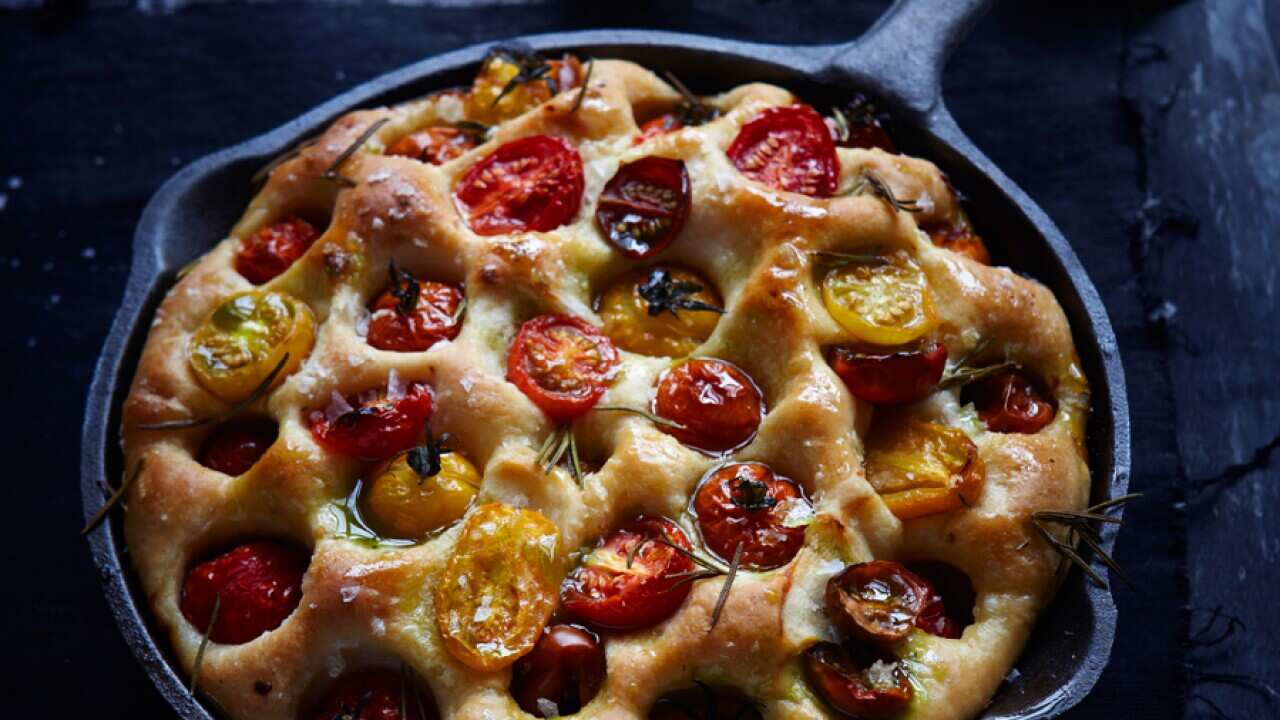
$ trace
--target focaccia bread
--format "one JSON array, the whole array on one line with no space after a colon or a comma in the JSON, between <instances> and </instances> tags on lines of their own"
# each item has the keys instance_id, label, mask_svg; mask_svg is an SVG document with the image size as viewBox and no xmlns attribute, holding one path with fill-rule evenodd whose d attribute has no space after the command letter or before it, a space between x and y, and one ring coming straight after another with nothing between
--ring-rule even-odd
<instances>
[{"instance_id":1,"label":"focaccia bread","mask_svg":"<svg viewBox=\"0 0 1280 720\"><path fill-rule=\"evenodd\" d=\"M967 718L979 713L1008 673L1058 584L1061 556L1032 523L1033 511L1083 509L1090 493L1083 435L1089 395L1063 311L1047 288L991 261L946 178L932 163L897 153L881 119L863 98L828 121L785 89L757 83L698 99L629 61L540 58L505 48L484 63L475 84L398 106L352 112L275 164L231 233L184 273L159 306L123 411L128 548L157 622L202 693L233 719L578 717Z\"/></svg>"}]
</instances>

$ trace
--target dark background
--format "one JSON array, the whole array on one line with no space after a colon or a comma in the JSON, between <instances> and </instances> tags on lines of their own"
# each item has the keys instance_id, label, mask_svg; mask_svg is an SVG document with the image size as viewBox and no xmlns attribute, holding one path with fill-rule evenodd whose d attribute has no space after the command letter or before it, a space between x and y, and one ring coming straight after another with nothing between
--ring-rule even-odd
<instances>
[{"instance_id":1,"label":"dark background","mask_svg":"<svg viewBox=\"0 0 1280 720\"><path fill-rule=\"evenodd\" d=\"M1135 582L1115 585L1121 616L1113 659L1094 693L1069 718L1278 717L1280 705L1267 684L1280 682L1280 529L1280 382L1278 231L1280 227L1280 74L1271 37L1280 33L1280 4L1263 0L1145 3L1006 3L987 18L955 57L947 74L947 97L954 114L976 143L1048 212L1077 250L1109 308L1126 364L1133 423L1134 489L1147 494L1128 509L1117 556ZM89 375L125 282L133 228L148 197L178 166L265 131L357 83L410 62L463 45L527 33L598 27L660 28L779 43L826 43L854 38L886 5L867 1L552 4L528 1L405 0L396 4L43 3L39 0L0 0L0 285L5 295L3 337L7 410L0 421L9 540L0 544L0 633L10 651L3 706L10 716L164 718L169 712L123 643L107 610L82 540L77 461L80 424Z\"/></svg>"}]
</instances>

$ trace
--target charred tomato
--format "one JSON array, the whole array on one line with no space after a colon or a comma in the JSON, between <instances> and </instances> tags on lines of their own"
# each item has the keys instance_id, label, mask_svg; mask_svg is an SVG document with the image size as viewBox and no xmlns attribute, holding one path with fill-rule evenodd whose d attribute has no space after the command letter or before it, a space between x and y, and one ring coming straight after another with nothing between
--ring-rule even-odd
<instances>
[{"instance_id":1,"label":"charred tomato","mask_svg":"<svg viewBox=\"0 0 1280 720\"><path fill-rule=\"evenodd\" d=\"M322 447L334 453L369 460L383 460L414 446L422 434L433 408L432 392L426 384L412 383L405 387L396 379L392 379L386 390L376 389L366 391L351 399L341 397L335 392L326 410L312 412L308 421L313 436Z\"/></svg>"},{"instance_id":2,"label":"charred tomato","mask_svg":"<svg viewBox=\"0 0 1280 720\"><path fill-rule=\"evenodd\" d=\"M597 635L584 627L567 624L554 624L546 628L531 652L520 659L514 666L511 690L512 695L523 711L539 717L555 717L577 713L594 697L602 684L606 673L606 659L602 643Z\"/></svg>"},{"instance_id":3,"label":"charred tomato","mask_svg":"<svg viewBox=\"0 0 1280 720\"><path fill-rule=\"evenodd\" d=\"M855 397L876 405L890 405L914 403L927 397L936 387L942 376L947 358L947 350L943 344L934 342L919 349L900 350L889 352L863 352L847 347L837 347L832 354L832 367Z\"/></svg>"},{"instance_id":4,"label":"charred tomato","mask_svg":"<svg viewBox=\"0 0 1280 720\"><path fill-rule=\"evenodd\" d=\"M743 567L755 570L776 568L789 562L804 544L805 524L793 522L809 518L811 507L798 485L791 479L778 475L764 463L748 462L724 465L711 471L695 493L691 506L697 518L702 539L707 548L723 559L731 558L740 544L742 548L740 562Z\"/></svg>"},{"instance_id":5,"label":"charred tomato","mask_svg":"<svg viewBox=\"0 0 1280 720\"><path fill-rule=\"evenodd\" d=\"M689 214L691 203L690 181L684 162L680 160L654 156L647 157L622 165L602 190L595 214L597 226L606 239L625 256L636 259L649 257L665 249L681 231Z\"/></svg>"},{"instance_id":6,"label":"charred tomato","mask_svg":"<svg viewBox=\"0 0 1280 720\"><path fill-rule=\"evenodd\" d=\"M242 242L235 258L235 269L252 283L260 285L269 281L282 273L304 254L319 236L319 232L312 224L297 216L292 216L261 229Z\"/></svg>"},{"instance_id":7,"label":"charred tomato","mask_svg":"<svg viewBox=\"0 0 1280 720\"><path fill-rule=\"evenodd\" d=\"M580 318L564 315L544 315L525 322L521 327L508 353L507 379L515 385L555 422L566 422L587 413L604 393L616 373L620 357L611 340L596 328Z\"/></svg>"},{"instance_id":8,"label":"charred tomato","mask_svg":"<svg viewBox=\"0 0 1280 720\"><path fill-rule=\"evenodd\" d=\"M475 233L486 236L527 232L547 232L569 222L578 212L584 188L583 164L578 151L565 140L544 135L536 135L508 142L480 160L468 170L455 188L454 198L469 227Z\"/></svg>"},{"instance_id":9,"label":"charred tomato","mask_svg":"<svg viewBox=\"0 0 1280 720\"><path fill-rule=\"evenodd\" d=\"M296 607L302 595L302 579L308 564L307 554L294 546L276 541L257 541L238 546L192 567L186 577L179 606L185 618L203 633L208 628L217 604L218 612L209 634L210 641L225 644L242 644L278 627Z\"/></svg>"},{"instance_id":10,"label":"charred tomato","mask_svg":"<svg viewBox=\"0 0 1280 720\"><path fill-rule=\"evenodd\" d=\"M764 414L764 405L760 390L746 373L730 363L712 358L694 358L672 367L660 376L653 404L653 414L679 424L660 428L686 445L711 454L723 453L745 445L753 438Z\"/></svg>"},{"instance_id":11,"label":"charred tomato","mask_svg":"<svg viewBox=\"0 0 1280 720\"><path fill-rule=\"evenodd\" d=\"M907 563L907 568L928 583L931 589L930 598L916 621L917 627L935 636L954 639L961 637L964 628L973 623L976 592L970 579L964 572L953 566L942 561L926 560Z\"/></svg>"},{"instance_id":12,"label":"charred tomato","mask_svg":"<svg viewBox=\"0 0 1280 720\"><path fill-rule=\"evenodd\" d=\"M1018 370L1011 370L974 383L966 388L962 398L973 402L980 417L991 432L1035 434L1050 423L1056 415L1056 401L1041 381L1028 373Z\"/></svg>"},{"instance_id":13,"label":"charred tomato","mask_svg":"<svg viewBox=\"0 0 1280 720\"><path fill-rule=\"evenodd\" d=\"M802 103L766 109L744 125L727 151L728 157L738 170L751 179L778 190L796 192L815 197L830 197L838 189L839 163L830 131L822 118L812 107Z\"/></svg>"},{"instance_id":14,"label":"charred tomato","mask_svg":"<svg viewBox=\"0 0 1280 720\"><path fill-rule=\"evenodd\" d=\"M828 617L839 629L854 639L881 646L891 645L906 638L915 627L930 632L948 629L937 624L937 617L946 615L945 603L942 597L927 580L896 562L876 560L848 566L828 581L825 596Z\"/></svg>"},{"instance_id":15,"label":"charred tomato","mask_svg":"<svg viewBox=\"0 0 1280 720\"><path fill-rule=\"evenodd\" d=\"M804 654L803 663L806 677L811 687L828 705L844 716L861 720L878 720L894 717L904 709L912 698L913 690L899 660L889 657L883 657L862 648L852 648L826 642L811 646Z\"/></svg>"},{"instance_id":16,"label":"charred tomato","mask_svg":"<svg viewBox=\"0 0 1280 720\"><path fill-rule=\"evenodd\" d=\"M262 457L277 438L278 428L275 422L265 419L253 419L228 422L217 427L204 442L199 455L199 463L211 469L232 476L244 474Z\"/></svg>"}]
</instances>

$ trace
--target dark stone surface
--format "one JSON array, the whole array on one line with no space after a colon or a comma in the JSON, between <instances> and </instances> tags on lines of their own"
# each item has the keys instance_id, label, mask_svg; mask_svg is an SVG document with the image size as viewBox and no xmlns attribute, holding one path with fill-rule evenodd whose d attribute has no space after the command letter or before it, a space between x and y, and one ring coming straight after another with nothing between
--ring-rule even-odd
<instances>
[{"instance_id":1,"label":"dark stone surface","mask_svg":"<svg viewBox=\"0 0 1280 720\"><path fill-rule=\"evenodd\" d=\"M1149 494L1129 509L1118 555L1138 589L1116 584L1121 626L1112 662L1094 694L1068 717L1176 718L1189 695L1188 715L1211 717L1211 701L1235 718L1275 716L1278 707L1264 692L1223 681L1224 673L1276 679L1278 620L1269 596L1280 583L1276 439L1280 434L1280 390L1271 376L1280 344L1276 321L1280 81L1270 38L1280 27L1261 0L1213 0L1179 5L1109 3L1051 10L1010 2L983 21L947 71L948 104L972 139L1045 209L1075 246L1110 310L1128 370L1134 437L1134 488ZM461 8L440 5L191 5L162 12L124 5L63 4L33 12L0 12L0 94L10 122L0 137L0 274L8 296L9 408L2 445L11 461L6 497L13 521L0 560L11 573L0 630L20 655L10 663L19 688L15 710L100 718L165 717L166 709L116 633L81 541L75 451L87 380L123 284L133 226L146 199L179 164L269 129L364 79L443 50L504 36L581 27L619 26L663 28L769 42L833 42L853 37L875 17L882 3L838 1L803 4L662 3L595 10L539 4ZM1218 605L1245 622L1249 630L1205 648L1217 633L1198 634Z\"/></svg>"}]
</instances>

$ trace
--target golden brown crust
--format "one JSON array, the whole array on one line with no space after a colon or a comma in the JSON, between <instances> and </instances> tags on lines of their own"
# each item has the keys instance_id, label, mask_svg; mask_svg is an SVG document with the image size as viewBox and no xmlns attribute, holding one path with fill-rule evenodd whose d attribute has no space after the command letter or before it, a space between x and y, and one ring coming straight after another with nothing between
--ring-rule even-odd
<instances>
[{"instance_id":1,"label":"golden brown crust","mask_svg":"<svg viewBox=\"0 0 1280 720\"><path fill-rule=\"evenodd\" d=\"M637 121L679 97L651 73L631 63L598 60L578 111L573 90L499 127L489 143L440 167L363 151L344 164L341 172L358 183L350 189L319 177L372 121L389 118L371 142L375 150L428 123L460 118L461 100L450 95L346 115L271 176L236 227L171 290L158 311L123 412L123 443L129 466L144 456L148 463L128 497L127 539L144 591L182 666L190 670L201 635L177 609L181 579L192 562L226 542L263 536L287 537L314 551L300 606L280 628L241 646L211 646L203 661L201 688L233 717L295 718L301 704L346 666L404 661L426 680L447 718L522 717L507 691L509 671L477 674L445 653L434 620L432 584L451 553L458 527L415 547L368 548L340 536L335 502L347 494L362 466L322 451L305 426L305 412L325 406L331 393L350 394L386 384L389 371L432 384L437 402L432 428L447 433L484 474L481 499L538 508L559 526L564 553L584 546L640 512L679 517L696 482L715 462L630 414L592 413L575 427L584 456L603 465L580 487L561 469L545 475L534 466L537 449L551 425L504 376L506 348L519 322L542 312L568 312L600 324L591 303L604 284L632 267L601 239L591 220L595 199L620 162L651 153L684 159L692 178L693 202L688 225L662 259L697 270L716 284L729 310L697 354L720 357L743 367L761 385L769 411L755 440L736 456L764 461L805 485L819 512L798 559L779 571L742 574L714 631L706 632L720 582L703 580L673 619L649 630L609 638L606 685L579 718L640 718L662 693L700 681L737 687L763 703L768 717L825 717L826 710L801 680L796 655L832 631L821 611L821 584L844 563L878 558L944 560L968 572L978 592L977 621L956 641L915 633L911 652L928 665L911 718L956 718L976 715L1008 671L1056 585L1058 558L1030 532L1029 513L1042 508L1083 508L1090 475L1082 454L1087 395L1064 314L1047 289L1004 268L987 267L932 245L916 226L954 220L960 211L941 173L930 162L871 150L839 150L844 187L866 168L880 174L899 197L919 199L924 211L914 218L867 194L820 200L772 190L745 179L723 152L745 122L764 108L794 101L789 91L755 83L714 98L723 117L633 146ZM984 355L1015 358L1057 387L1061 411L1035 436L988 433L952 391L939 392L911 412L962 428L974 440L988 469L985 489L973 508L903 522L891 515L864 478L861 446L874 409L849 395L822 355L845 334L823 308L812 251L854 252L883 247L910 248L929 278L940 323L932 335L959 357L985 341ZM302 367L259 405L280 424L280 439L246 475L233 479L202 466L193 458L208 430L143 431L138 424L221 413L229 407L195 383L185 356L188 337L224 296L253 287L231 267L238 242L292 212L328 218L328 229L300 261L266 286L293 293L311 307L319 324L316 345ZM584 157L585 202L573 222L552 232L485 238L470 234L453 206L449 188L474 161L505 141L539 132L569 138ZM415 273L466 287L468 307L462 334L423 353L390 353L371 348L359 334L360 317L392 258ZM669 361L627 353L623 372L601 402L645 408L655 379ZM254 692L257 681L270 682L270 694Z\"/></svg>"}]
</instances>

